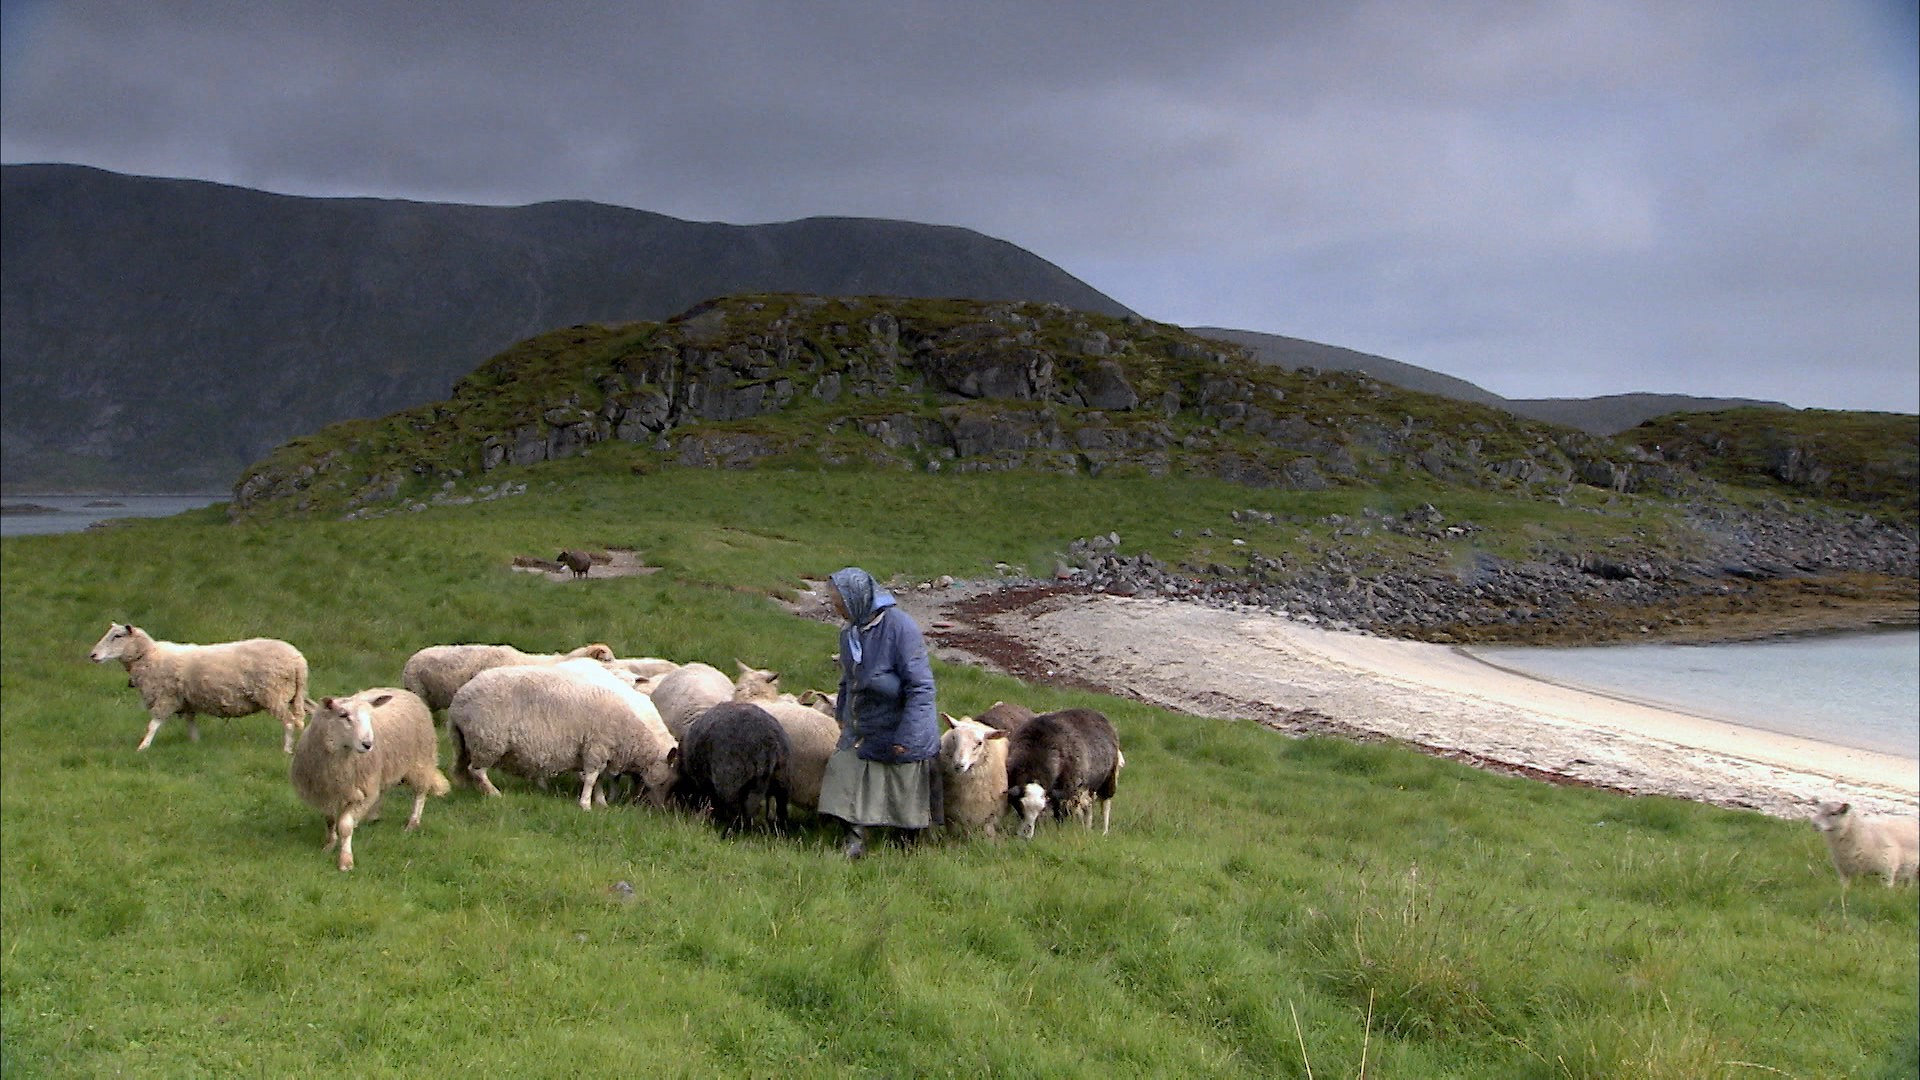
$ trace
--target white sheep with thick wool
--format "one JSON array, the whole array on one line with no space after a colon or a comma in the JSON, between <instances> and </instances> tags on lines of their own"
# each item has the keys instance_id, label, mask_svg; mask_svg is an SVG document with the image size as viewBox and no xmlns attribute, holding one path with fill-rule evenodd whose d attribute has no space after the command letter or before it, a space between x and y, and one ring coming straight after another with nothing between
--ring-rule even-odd
<instances>
[{"instance_id":1,"label":"white sheep with thick wool","mask_svg":"<svg viewBox=\"0 0 1920 1080\"><path fill-rule=\"evenodd\" d=\"M551 664L582 657L605 662L615 660L613 649L602 643L592 643L564 653L527 653L510 644L456 644L427 646L415 652L404 664L402 685L422 698L434 712L446 709L457 691L480 672L504 666Z\"/></svg>"},{"instance_id":2,"label":"white sheep with thick wool","mask_svg":"<svg viewBox=\"0 0 1920 1080\"><path fill-rule=\"evenodd\" d=\"M427 798L447 795L451 785L437 764L437 734L430 711L416 695L399 688L373 688L345 697L327 697L316 705L294 751L290 767L291 784L299 797L327 819L327 850L338 848L338 869L346 872L354 867L352 839L356 826L376 815L383 793L402 782L413 791L413 805L405 829L418 828Z\"/></svg>"},{"instance_id":3,"label":"white sheep with thick wool","mask_svg":"<svg viewBox=\"0 0 1920 1080\"><path fill-rule=\"evenodd\" d=\"M980 831L989 837L996 836L998 819L1006 811L1008 733L971 718L946 717L949 727L941 736L939 762L943 776L945 823L949 830L965 835Z\"/></svg>"},{"instance_id":4,"label":"white sheep with thick wool","mask_svg":"<svg viewBox=\"0 0 1920 1080\"><path fill-rule=\"evenodd\" d=\"M303 724L309 665L298 649L283 640L263 638L203 645L156 640L137 626L113 623L88 656L95 663L122 661L132 686L138 690L151 720L136 750L146 751L164 721L177 714L187 719L189 740L199 741L197 716L238 717L264 711L272 714L283 726L283 752L291 753Z\"/></svg>"},{"instance_id":5,"label":"white sheep with thick wool","mask_svg":"<svg viewBox=\"0 0 1920 1080\"><path fill-rule=\"evenodd\" d=\"M514 774L536 781L576 772L583 781L578 803L585 810L594 806L597 782L603 777L637 776L643 801L663 806L677 776L668 755L677 745L649 713L652 707L646 696L581 672L548 665L496 667L478 674L456 693L448 708L448 725L455 749L454 779L478 785L489 796L501 794L486 772L496 765Z\"/></svg>"},{"instance_id":6,"label":"white sheep with thick wool","mask_svg":"<svg viewBox=\"0 0 1920 1080\"><path fill-rule=\"evenodd\" d=\"M714 705L729 701L758 704L785 699L779 690L779 672L754 668L737 659L738 679L731 679L718 669L701 662L687 663L662 678L653 688L650 695L670 733L678 740L684 740L687 725Z\"/></svg>"},{"instance_id":7,"label":"white sheep with thick wool","mask_svg":"<svg viewBox=\"0 0 1920 1080\"><path fill-rule=\"evenodd\" d=\"M1920 818L1912 816L1871 816L1862 814L1847 802L1829 802L1819 803L1811 820L1826 842L1832 863L1845 884L1858 876L1871 875L1881 877L1889 887L1920 877Z\"/></svg>"}]
</instances>

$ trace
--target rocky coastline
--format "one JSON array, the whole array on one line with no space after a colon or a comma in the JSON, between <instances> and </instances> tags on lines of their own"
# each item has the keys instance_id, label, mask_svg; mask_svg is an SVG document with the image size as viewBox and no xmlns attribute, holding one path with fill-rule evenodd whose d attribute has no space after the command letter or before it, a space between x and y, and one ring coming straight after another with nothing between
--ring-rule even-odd
<instances>
[{"instance_id":1,"label":"rocky coastline","mask_svg":"<svg viewBox=\"0 0 1920 1080\"><path fill-rule=\"evenodd\" d=\"M1738 640L1778 635L1920 624L1920 538L1913 529L1864 515L1739 511L1718 507L1695 511L1688 520L1697 540L1682 557L1624 544L1596 550L1546 549L1520 561L1482 552L1462 561L1452 545L1478 531L1471 522L1450 521L1429 504L1400 515L1330 516L1313 524L1331 527L1333 540L1309 557L1263 554L1255 541L1244 541L1244 564L1169 565L1146 551L1123 555L1117 533L1074 540L1053 567L1054 584L1113 595L1184 599L1225 609L1266 612L1324 628L1441 643L1579 644L1635 640ZM1391 554L1365 541L1380 532L1433 540L1432 553ZM1235 527L1276 524L1272 514L1244 510L1233 514Z\"/></svg>"}]
</instances>

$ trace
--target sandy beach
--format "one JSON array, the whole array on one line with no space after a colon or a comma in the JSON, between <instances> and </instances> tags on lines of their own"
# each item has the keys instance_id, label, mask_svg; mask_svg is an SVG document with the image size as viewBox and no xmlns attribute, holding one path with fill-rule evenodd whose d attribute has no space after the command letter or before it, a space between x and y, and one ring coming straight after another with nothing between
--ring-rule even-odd
<instances>
[{"instance_id":1,"label":"sandy beach","mask_svg":"<svg viewBox=\"0 0 1920 1080\"><path fill-rule=\"evenodd\" d=\"M1811 741L1574 689L1497 668L1453 647L1325 630L1266 613L1225 611L1187 602L1050 590L961 590L904 590L900 599L919 619L937 653L951 660L989 664L1021 677L1089 686L1190 714L1261 722L1282 731L1397 740L1432 753L1553 781L1691 799L1788 818L1805 818L1813 801L1841 798L1878 812L1920 813L1920 760Z\"/></svg>"}]
</instances>

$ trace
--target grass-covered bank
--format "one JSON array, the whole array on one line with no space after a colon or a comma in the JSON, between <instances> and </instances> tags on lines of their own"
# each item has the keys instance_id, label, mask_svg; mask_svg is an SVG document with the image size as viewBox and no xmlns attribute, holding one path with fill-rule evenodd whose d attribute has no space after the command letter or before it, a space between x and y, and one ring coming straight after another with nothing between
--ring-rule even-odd
<instances>
[{"instance_id":1,"label":"grass-covered bank","mask_svg":"<svg viewBox=\"0 0 1920 1080\"><path fill-rule=\"evenodd\" d=\"M499 802L463 790L430 804L421 833L402 834L396 813L358 836L359 869L341 876L320 853L321 821L293 797L271 719L207 720L198 746L170 723L145 755L132 752L145 722L121 672L83 658L109 619L131 619L175 641L285 636L309 655L315 695L395 682L407 653L432 641L499 640L546 649L605 639L623 653L778 666L795 688L828 681L831 629L783 616L764 595L854 561L886 574L980 576L998 561L1039 566L1073 536L1166 537L1249 506L1312 517L1342 509L1322 498L1197 483L1031 477L665 472L640 479L578 461L533 472L527 496L360 522L225 526L216 510L81 535L5 540L0 629L0 1069L12 1075L336 1073L391 1076L486 1067L549 1076L608 1066L667 1075L1303 1075L1405 1076L1907 1076L1918 1067L1915 891L1856 887L1845 910L1818 840L1807 826L1660 799L1631 800L1498 777L1389 748L1284 739L1251 724L1220 724L941 665L941 707L971 712L999 697L1093 705L1113 716L1129 756L1110 838L1048 829L1033 843L950 845L844 864L820 831L728 842L694 822L626 809L582 814L567 797L512 784ZM504 569L512 557L572 546L637 546L659 574L555 585Z\"/></svg>"}]
</instances>

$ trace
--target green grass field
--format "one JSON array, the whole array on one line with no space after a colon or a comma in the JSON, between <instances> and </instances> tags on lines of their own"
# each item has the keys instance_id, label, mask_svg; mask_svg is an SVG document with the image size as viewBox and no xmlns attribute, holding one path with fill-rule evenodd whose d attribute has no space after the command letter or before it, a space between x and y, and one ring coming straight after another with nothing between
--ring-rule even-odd
<instances>
[{"instance_id":1,"label":"green grass field","mask_svg":"<svg viewBox=\"0 0 1920 1080\"><path fill-rule=\"evenodd\" d=\"M504 641L544 651L602 639L624 654L778 667L789 689L830 685L833 628L785 616L767 597L852 562L886 575L982 577L999 561L1041 567L1072 538L1117 529L1127 550L1222 521L1231 508L1324 515L1337 500L1184 481L796 472L652 474L582 459L529 472L526 496L367 521L226 525L218 509L76 535L6 539L0 546L0 1071L13 1077L311 1075L717 1076L1913 1077L1920 1068L1920 912L1914 890L1857 885L1845 901L1811 827L1677 801L1619 797L1499 777L1390 747L1288 739L1250 723L1206 720L937 664L942 709L970 713L998 699L1100 708L1116 721L1128 759L1110 837L1046 825L1034 841L945 843L845 862L827 828L726 840L701 822L627 807L582 813L567 794L506 780L500 801L463 789L429 804L421 831L403 833L404 793L356 839L357 870L341 875L321 850L323 822L293 796L273 719L204 720L198 745L174 722L136 755L145 717L119 666L91 666L84 654L110 620L133 621L169 641L285 637L308 655L314 697L397 683L406 656L431 642ZM634 546L661 572L559 585L506 569L515 554L551 556L562 546Z\"/></svg>"}]
</instances>

